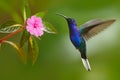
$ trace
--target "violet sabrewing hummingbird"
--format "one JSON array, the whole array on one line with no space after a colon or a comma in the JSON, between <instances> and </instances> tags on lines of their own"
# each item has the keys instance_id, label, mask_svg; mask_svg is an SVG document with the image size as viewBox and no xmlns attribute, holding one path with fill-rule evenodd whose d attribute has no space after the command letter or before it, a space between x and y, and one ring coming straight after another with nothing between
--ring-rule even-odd
<instances>
[{"instance_id":1,"label":"violet sabrewing hummingbird","mask_svg":"<svg viewBox=\"0 0 120 80\"><path fill-rule=\"evenodd\" d=\"M115 19L106 20L98 19L91 20L80 26L80 28L77 28L77 25L75 19L67 17L61 14L57 14L65 18L68 24L69 31L70 35L70 39L72 43L75 47L76 49L80 51L81 55L81 57L83 64L87 71L90 71L91 69L89 62L87 58L86 51L86 41L92 37L93 36L97 34L109 26L114 22L115 22Z\"/></svg>"}]
</instances>

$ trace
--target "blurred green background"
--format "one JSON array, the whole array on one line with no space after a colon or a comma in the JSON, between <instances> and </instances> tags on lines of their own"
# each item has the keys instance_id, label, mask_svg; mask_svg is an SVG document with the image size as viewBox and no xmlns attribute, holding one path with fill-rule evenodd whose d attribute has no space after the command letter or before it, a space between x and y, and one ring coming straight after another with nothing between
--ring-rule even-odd
<instances>
[{"instance_id":1,"label":"blurred green background","mask_svg":"<svg viewBox=\"0 0 120 80\"><path fill-rule=\"evenodd\" d=\"M119 43L120 37L120 0L68 0L29 0L30 7L33 14L40 11L46 11L47 9L47 14L45 18L45 20L46 20L52 23L55 28L57 29L58 33L57 35L47 34L47 33L43 36L39 42L40 53L36 63L33 65L31 64L29 58L27 64L23 64L18 57L15 50L10 46L6 44L3 46L1 51L0 52L0 80L119 80L120 78L120 41ZM86 71L83 66L80 57L80 53L76 50L72 44L69 39L69 36L68 29L66 21L62 18L56 15L56 13L61 13L67 16L72 17L76 19L78 24L79 25L91 19L98 18L109 19L113 18L117 19L117 21L107 29L87 42L87 54L92 68L91 72ZM11 20L13 15L16 21L21 22L21 18L22 16L21 11L22 1L20 0L1 0L0 3L0 23L2 23L8 20ZM11 40L18 41L19 37L17 34L16 36L12 37Z\"/></svg>"}]
</instances>

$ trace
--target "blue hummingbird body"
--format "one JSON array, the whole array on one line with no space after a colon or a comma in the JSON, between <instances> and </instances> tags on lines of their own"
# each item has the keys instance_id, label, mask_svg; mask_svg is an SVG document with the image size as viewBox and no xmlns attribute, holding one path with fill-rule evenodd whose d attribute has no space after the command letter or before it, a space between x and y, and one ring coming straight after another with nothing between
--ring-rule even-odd
<instances>
[{"instance_id":1,"label":"blue hummingbird body","mask_svg":"<svg viewBox=\"0 0 120 80\"><path fill-rule=\"evenodd\" d=\"M81 52L81 57L86 59L87 58L86 55L86 43L84 39L80 33L80 32L77 28L76 21L74 19L71 24L70 21L68 25L69 27L70 39L72 43L75 47L77 49Z\"/></svg>"},{"instance_id":2,"label":"blue hummingbird body","mask_svg":"<svg viewBox=\"0 0 120 80\"><path fill-rule=\"evenodd\" d=\"M68 26L69 27L70 39L72 43L75 47L77 49L81 52L81 55L83 63L86 69L89 71L91 70L91 68L89 64L88 60L86 56L86 43L84 39L81 34L82 30L80 29L81 30L77 29L76 21L75 20L71 18L67 18Z\"/></svg>"},{"instance_id":3,"label":"blue hummingbird body","mask_svg":"<svg viewBox=\"0 0 120 80\"><path fill-rule=\"evenodd\" d=\"M83 64L85 68L89 71L91 70L91 68L88 60L86 54L86 41L90 38L96 34L97 34L101 31L106 28L114 22L116 21L114 19L103 21L105 20L99 19L91 20L80 26L82 27L78 28L77 27L76 22L73 18L69 18L61 14L57 14L65 18L68 24L69 31L70 35L70 39L72 43L75 47L77 49L80 51Z\"/></svg>"}]
</instances>

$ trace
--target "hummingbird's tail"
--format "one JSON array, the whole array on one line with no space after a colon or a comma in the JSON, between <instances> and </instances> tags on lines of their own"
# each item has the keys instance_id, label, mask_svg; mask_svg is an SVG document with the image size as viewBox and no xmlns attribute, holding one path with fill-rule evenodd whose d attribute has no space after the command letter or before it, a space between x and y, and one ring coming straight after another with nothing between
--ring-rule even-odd
<instances>
[{"instance_id":1,"label":"hummingbird's tail","mask_svg":"<svg viewBox=\"0 0 120 80\"><path fill-rule=\"evenodd\" d=\"M79 48L79 50L81 54L81 58L84 66L87 71L91 71L91 68L88 60L86 54L86 49L84 48Z\"/></svg>"},{"instance_id":2,"label":"hummingbird's tail","mask_svg":"<svg viewBox=\"0 0 120 80\"><path fill-rule=\"evenodd\" d=\"M91 71L91 69L88 59L86 59L82 58L82 60L83 64L86 69L86 70Z\"/></svg>"}]
</instances>

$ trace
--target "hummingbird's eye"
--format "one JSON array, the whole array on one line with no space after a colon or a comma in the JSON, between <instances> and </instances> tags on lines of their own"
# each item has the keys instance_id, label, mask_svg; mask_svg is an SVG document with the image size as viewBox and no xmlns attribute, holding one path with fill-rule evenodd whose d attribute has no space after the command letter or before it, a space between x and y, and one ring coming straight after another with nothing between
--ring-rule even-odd
<instances>
[{"instance_id":1,"label":"hummingbird's eye","mask_svg":"<svg viewBox=\"0 0 120 80\"><path fill-rule=\"evenodd\" d=\"M75 21L75 20L71 18L67 18L68 23L74 23Z\"/></svg>"},{"instance_id":2,"label":"hummingbird's eye","mask_svg":"<svg viewBox=\"0 0 120 80\"><path fill-rule=\"evenodd\" d=\"M72 19L72 22L74 22L74 19Z\"/></svg>"},{"instance_id":3,"label":"hummingbird's eye","mask_svg":"<svg viewBox=\"0 0 120 80\"><path fill-rule=\"evenodd\" d=\"M73 22L75 20L71 18L67 19L70 21L68 22Z\"/></svg>"},{"instance_id":4,"label":"hummingbird's eye","mask_svg":"<svg viewBox=\"0 0 120 80\"><path fill-rule=\"evenodd\" d=\"M70 18L70 22L73 22L72 18L71 20Z\"/></svg>"}]
</instances>

